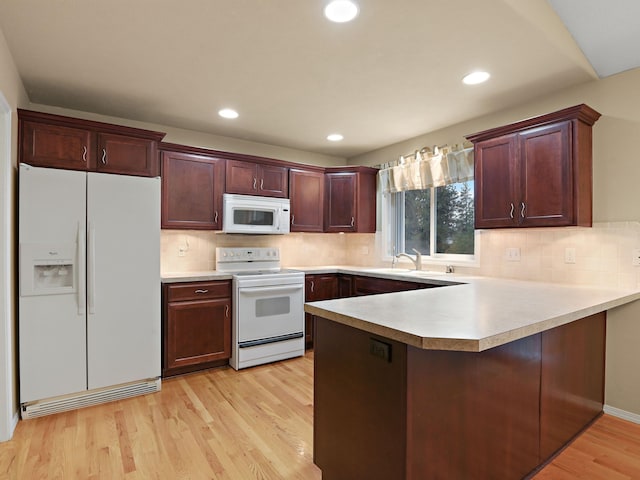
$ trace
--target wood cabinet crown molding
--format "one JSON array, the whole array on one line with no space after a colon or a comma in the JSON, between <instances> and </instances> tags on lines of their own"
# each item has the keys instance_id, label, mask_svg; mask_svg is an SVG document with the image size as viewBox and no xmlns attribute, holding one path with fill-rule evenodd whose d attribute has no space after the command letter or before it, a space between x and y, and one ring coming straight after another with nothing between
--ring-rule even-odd
<instances>
[{"instance_id":1,"label":"wood cabinet crown molding","mask_svg":"<svg viewBox=\"0 0 640 480\"><path fill-rule=\"evenodd\" d=\"M547 114L526 119L506 125L482 131L477 133L466 135L465 138L473 143L484 140L501 136L507 134L514 133L534 127L538 127L561 121L576 119L590 126L594 125L596 121L600 118L601 114L585 104L581 104Z\"/></svg>"},{"instance_id":2,"label":"wood cabinet crown molding","mask_svg":"<svg viewBox=\"0 0 640 480\"><path fill-rule=\"evenodd\" d=\"M151 140L159 142L165 137L166 133L138 128L82 119L21 109L17 109L18 117L20 121L29 121L81 129L96 132L123 135Z\"/></svg>"}]
</instances>

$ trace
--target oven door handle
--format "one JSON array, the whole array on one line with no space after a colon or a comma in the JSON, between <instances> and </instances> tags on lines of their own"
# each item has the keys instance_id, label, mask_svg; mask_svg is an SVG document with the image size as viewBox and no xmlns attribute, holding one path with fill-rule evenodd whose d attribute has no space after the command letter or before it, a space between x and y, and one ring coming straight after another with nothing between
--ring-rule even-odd
<instances>
[{"instance_id":1,"label":"oven door handle","mask_svg":"<svg viewBox=\"0 0 640 480\"><path fill-rule=\"evenodd\" d=\"M237 343L239 348L245 348L279 342L294 339L301 338L305 335L301 332L298 332L290 334L284 335L262 339L241 342Z\"/></svg>"},{"instance_id":2,"label":"oven door handle","mask_svg":"<svg viewBox=\"0 0 640 480\"><path fill-rule=\"evenodd\" d=\"M239 287L239 294L260 294L282 292L291 292L296 291L303 290L304 285L293 284L289 285L285 285L269 287L257 286L259 287Z\"/></svg>"}]
</instances>

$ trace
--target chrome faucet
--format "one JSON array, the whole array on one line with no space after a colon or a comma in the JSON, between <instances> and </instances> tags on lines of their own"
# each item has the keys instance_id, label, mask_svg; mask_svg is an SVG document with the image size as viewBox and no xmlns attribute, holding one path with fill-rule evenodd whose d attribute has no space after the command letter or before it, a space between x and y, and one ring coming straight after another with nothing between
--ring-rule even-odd
<instances>
[{"instance_id":1,"label":"chrome faucet","mask_svg":"<svg viewBox=\"0 0 640 480\"><path fill-rule=\"evenodd\" d=\"M395 256L395 258L399 258L404 256L413 262L416 270L422 270L422 255L419 251L412 247L412 251L416 253L416 257L415 259L413 258L409 255L405 253L401 253Z\"/></svg>"}]
</instances>

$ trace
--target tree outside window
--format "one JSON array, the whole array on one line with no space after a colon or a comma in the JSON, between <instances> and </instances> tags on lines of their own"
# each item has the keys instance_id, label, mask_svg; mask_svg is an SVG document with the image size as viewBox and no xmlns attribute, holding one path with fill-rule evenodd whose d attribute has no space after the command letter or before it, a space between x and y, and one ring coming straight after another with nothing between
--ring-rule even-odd
<instances>
[{"instance_id":1,"label":"tree outside window","mask_svg":"<svg viewBox=\"0 0 640 480\"><path fill-rule=\"evenodd\" d=\"M397 209L396 214L401 216L396 223L400 231L396 237L404 244L395 250L411 253L414 248L425 255L474 255L474 195L473 180L465 182L457 183L435 188L397 193L395 205L402 205Z\"/></svg>"}]
</instances>

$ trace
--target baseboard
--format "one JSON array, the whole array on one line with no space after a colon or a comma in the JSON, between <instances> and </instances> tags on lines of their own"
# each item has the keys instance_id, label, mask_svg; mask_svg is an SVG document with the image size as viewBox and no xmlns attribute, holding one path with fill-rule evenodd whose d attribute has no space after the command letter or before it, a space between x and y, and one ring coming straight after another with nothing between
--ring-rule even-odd
<instances>
[{"instance_id":1,"label":"baseboard","mask_svg":"<svg viewBox=\"0 0 640 480\"><path fill-rule=\"evenodd\" d=\"M23 420L29 419L95 405L160 391L161 387L161 381L159 377L158 378L150 379L83 392L27 403L21 404L21 416Z\"/></svg>"},{"instance_id":2,"label":"baseboard","mask_svg":"<svg viewBox=\"0 0 640 480\"><path fill-rule=\"evenodd\" d=\"M635 423L640 424L640 414L625 411L608 405L604 405L603 409L606 414L614 416Z\"/></svg>"},{"instance_id":3,"label":"baseboard","mask_svg":"<svg viewBox=\"0 0 640 480\"><path fill-rule=\"evenodd\" d=\"M10 438L12 437L18 424L20 416L19 415L19 411L15 411L11 421L10 432Z\"/></svg>"}]
</instances>

